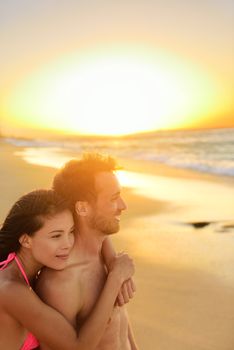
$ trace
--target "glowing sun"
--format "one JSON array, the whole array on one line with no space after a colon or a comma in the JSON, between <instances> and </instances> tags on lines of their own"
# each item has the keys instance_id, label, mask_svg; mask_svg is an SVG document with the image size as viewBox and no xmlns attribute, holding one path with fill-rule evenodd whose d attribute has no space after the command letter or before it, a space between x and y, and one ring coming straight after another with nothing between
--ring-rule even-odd
<instances>
[{"instance_id":1,"label":"glowing sun","mask_svg":"<svg viewBox=\"0 0 234 350\"><path fill-rule=\"evenodd\" d=\"M146 131L154 129L171 128L182 125L188 115L193 119L197 115L205 112L213 95L212 85L204 76L200 75L194 70L171 58L161 56L155 59L139 55L109 55L86 57L82 59L68 59L49 66L33 75L17 86L9 101L8 111L17 120L23 119L26 125L35 126L82 133L118 135Z\"/></svg>"}]
</instances>

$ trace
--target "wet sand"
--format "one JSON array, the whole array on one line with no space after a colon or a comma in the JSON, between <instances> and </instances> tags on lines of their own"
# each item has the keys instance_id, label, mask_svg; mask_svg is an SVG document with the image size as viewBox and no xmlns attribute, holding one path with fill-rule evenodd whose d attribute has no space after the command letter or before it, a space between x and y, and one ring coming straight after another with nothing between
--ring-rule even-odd
<instances>
[{"instance_id":1,"label":"wet sand","mask_svg":"<svg viewBox=\"0 0 234 350\"><path fill-rule=\"evenodd\" d=\"M234 350L234 273L234 223L234 181L230 179L170 168L163 165L143 162L120 160L126 169L131 172L131 187L123 189L123 194L128 206L128 211L122 215L121 231L112 237L117 250L128 250L134 258L136 265L136 276L137 292L134 298L128 306L131 320L140 350ZM13 202L22 194L35 188L49 187L56 169L27 163L19 156L14 154L21 149L0 142L0 157L2 168L0 179L1 200L0 209L0 220L2 221ZM141 183L140 188L134 185L134 177Z\"/></svg>"}]
</instances>

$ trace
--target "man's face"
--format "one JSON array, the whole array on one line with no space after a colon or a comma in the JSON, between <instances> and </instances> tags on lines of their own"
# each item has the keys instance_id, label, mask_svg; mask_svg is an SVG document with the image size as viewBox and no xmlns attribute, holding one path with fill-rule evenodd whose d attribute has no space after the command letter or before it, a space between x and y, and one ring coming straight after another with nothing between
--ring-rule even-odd
<instances>
[{"instance_id":1,"label":"man's face","mask_svg":"<svg viewBox=\"0 0 234 350\"><path fill-rule=\"evenodd\" d=\"M116 177L113 173L109 172L102 172L97 174L95 178L95 187L97 195L96 201L91 204L92 212L90 219L90 224L92 228L98 230L104 234L111 234L115 233L119 231L119 225L121 212L126 209L126 205L120 195L120 186Z\"/></svg>"}]
</instances>

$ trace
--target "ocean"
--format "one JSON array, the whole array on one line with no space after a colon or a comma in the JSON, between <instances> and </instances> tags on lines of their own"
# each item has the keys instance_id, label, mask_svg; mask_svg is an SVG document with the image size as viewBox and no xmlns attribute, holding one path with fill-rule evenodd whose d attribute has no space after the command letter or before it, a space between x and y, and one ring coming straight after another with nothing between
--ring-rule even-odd
<instances>
[{"instance_id":1,"label":"ocean","mask_svg":"<svg viewBox=\"0 0 234 350\"><path fill-rule=\"evenodd\" d=\"M134 135L116 138L104 137L88 137L75 136L59 138L51 140L47 139L33 139L5 138L5 141L16 146L24 147L24 152L20 151L18 154L23 157L26 161L42 165L58 167L71 158L71 154L77 154L77 158L83 152L92 151L96 151L122 158L138 160L146 160L159 163L163 163L173 167L179 168L192 169L196 171L212 174L230 176L234 176L234 127L227 129L218 129L167 131L161 131L145 134Z\"/></svg>"}]
</instances>

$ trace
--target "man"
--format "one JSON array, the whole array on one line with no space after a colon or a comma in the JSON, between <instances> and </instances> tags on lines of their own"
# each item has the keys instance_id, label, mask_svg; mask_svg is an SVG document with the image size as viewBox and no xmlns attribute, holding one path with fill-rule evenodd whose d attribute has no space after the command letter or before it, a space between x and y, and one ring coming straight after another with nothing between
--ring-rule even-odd
<instances>
[{"instance_id":1,"label":"man","mask_svg":"<svg viewBox=\"0 0 234 350\"><path fill-rule=\"evenodd\" d=\"M97 300L105 283L107 271L102 256L104 256L106 265L111 265L114 254L108 236L119 231L120 214L127 208L120 194L120 187L114 172L117 168L114 160L110 157L104 157L98 154L88 154L80 160L73 160L67 163L55 176L53 186L56 192L69 200L74 211L77 232L74 248L68 262L68 266L62 271L45 270L40 278L38 290L40 296L45 302L61 312L78 331L80 327L89 315ZM129 324L126 310L124 306L116 306L106 328L105 332L96 350L138 350ZM133 286L129 283L123 287L122 296L125 300L131 297Z\"/></svg>"}]
</instances>

